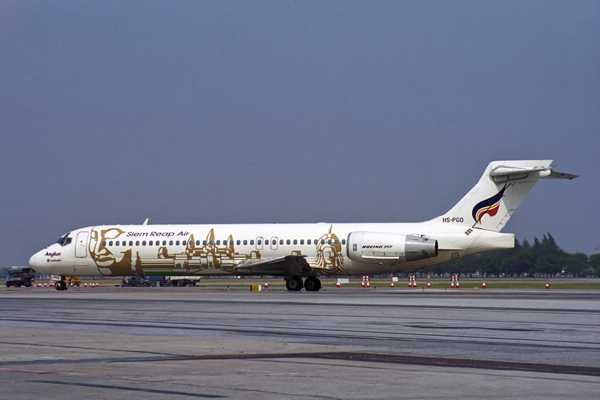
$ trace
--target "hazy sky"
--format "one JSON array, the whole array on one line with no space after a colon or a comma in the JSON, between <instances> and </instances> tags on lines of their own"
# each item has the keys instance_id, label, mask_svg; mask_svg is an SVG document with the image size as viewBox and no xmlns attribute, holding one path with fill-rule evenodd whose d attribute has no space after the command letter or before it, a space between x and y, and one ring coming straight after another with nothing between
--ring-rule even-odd
<instances>
[{"instance_id":1,"label":"hazy sky","mask_svg":"<svg viewBox=\"0 0 600 400\"><path fill-rule=\"evenodd\" d=\"M141 224L149 216L150 223L403 222L428 220L447 211L475 184L490 161L501 159L554 159L557 170L582 175L573 181L540 181L504 229L528 241L549 231L563 249L591 254L600 243L600 1L130 1L1 1L0 6L0 113L1 267L26 264L30 255L72 229L99 224Z\"/></svg>"}]
</instances>

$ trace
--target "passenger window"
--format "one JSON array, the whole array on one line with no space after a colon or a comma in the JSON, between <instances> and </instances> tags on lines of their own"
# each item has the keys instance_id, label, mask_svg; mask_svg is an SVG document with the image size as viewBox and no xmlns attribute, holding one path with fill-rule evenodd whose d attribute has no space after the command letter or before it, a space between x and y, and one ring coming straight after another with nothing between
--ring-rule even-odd
<instances>
[{"instance_id":1,"label":"passenger window","mask_svg":"<svg viewBox=\"0 0 600 400\"><path fill-rule=\"evenodd\" d=\"M293 241L294 246L295 245L297 245L297 241L295 238Z\"/></svg>"},{"instance_id":2,"label":"passenger window","mask_svg":"<svg viewBox=\"0 0 600 400\"><path fill-rule=\"evenodd\" d=\"M179 246L180 243L178 239L176 242L177 247L178 246Z\"/></svg>"},{"instance_id":3,"label":"passenger window","mask_svg":"<svg viewBox=\"0 0 600 400\"><path fill-rule=\"evenodd\" d=\"M259 245L259 247L262 243L261 244L262 241L261 240L257 240L257 245Z\"/></svg>"},{"instance_id":4,"label":"passenger window","mask_svg":"<svg viewBox=\"0 0 600 400\"><path fill-rule=\"evenodd\" d=\"M220 245L220 240L217 240L216 243L217 246Z\"/></svg>"},{"instance_id":5,"label":"passenger window","mask_svg":"<svg viewBox=\"0 0 600 400\"><path fill-rule=\"evenodd\" d=\"M247 240L243 240L243 245L247 245Z\"/></svg>"},{"instance_id":6,"label":"passenger window","mask_svg":"<svg viewBox=\"0 0 600 400\"><path fill-rule=\"evenodd\" d=\"M286 242L287 245L290 245L290 239L287 239Z\"/></svg>"},{"instance_id":7,"label":"passenger window","mask_svg":"<svg viewBox=\"0 0 600 400\"><path fill-rule=\"evenodd\" d=\"M328 244L332 244L332 240L330 238L327 242Z\"/></svg>"},{"instance_id":8,"label":"passenger window","mask_svg":"<svg viewBox=\"0 0 600 400\"><path fill-rule=\"evenodd\" d=\"M142 246L146 246L146 241L142 241Z\"/></svg>"},{"instance_id":9,"label":"passenger window","mask_svg":"<svg viewBox=\"0 0 600 400\"><path fill-rule=\"evenodd\" d=\"M265 239L265 245L269 245L269 240L267 239Z\"/></svg>"},{"instance_id":10,"label":"passenger window","mask_svg":"<svg viewBox=\"0 0 600 400\"><path fill-rule=\"evenodd\" d=\"M209 243L212 247L214 245L214 241L212 240L210 240Z\"/></svg>"},{"instance_id":11,"label":"passenger window","mask_svg":"<svg viewBox=\"0 0 600 400\"><path fill-rule=\"evenodd\" d=\"M240 240L237 240L236 244L239 246L240 244Z\"/></svg>"},{"instance_id":12,"label":"passenger window","mask_svg":"<svg viewBox=\"0 0 600 400\"><path fill-rule=\"evenodd\" d=\"M307 241L307 245L311 245L311 239L308 239Z\"/></svg>"},{"instance_id":13,"label":"passenger window","mask_svg":"<svg viewBox=\"0 0 600 400\"><path fill-rule=\"evenodd\" d=\"M342 245L345 245L346 243L345 239L342 239Z\"/></svg>"},{"instance_id":14,"label":"passenger window","mask_svg":"<svg viewBox=\"0 0 600 400\"><path fill-rule=\"evenodd\" d=\"M250 240L250 245L254 245L254 240Z\"/></svg>"},{"instance_id":15,"label":"passenger window","mask_svg":"<svg viewBox=\"0 0 600 400\"><path fill-rule=\"evenodd\" d=\"M321 239L321 243L322 245L325 244L325 240L323 239Z\"/></svg>"},{"instance_id":16,"label":"passenger window","mask_svg":"<svg viewBox=\"0 0 600 400\"><path fill-rule=\"evenodd\" d=\"M149 241L148 245L151 246L153 246L153 241Z\"/></svg>"},{"instance_id":17,"label":"passenger window","mask_svg":"<svg viewBox=\"0 0 600 400\"><path fill-rule=\"evenodd\" d=\"M169 241L169 246L172 246L173 245L173 241L171 241L173 240Z\"/></svg>"},{"instance_id":18,"label":"passenger window","mask_svg":"<svg viewBox=\"0 0 600 400\"><path fill-rule=\"evenodd\" d=\"M137 240L135 245L138 246L139 246L140 242L138 241Z\"/></svg>"},{"instance_id":19,"label":"passenger window","mask_svg":"<svg viewBox=\"0 0 600 400\"><path fill-rule=\"evenodd\" d=\"M207 241L205 240L203 240L202 243L203 246L206 246L207 245Z\"/></svg>"},{"instance_id":20,"label":"passenger window","mask_svg":"<svg viewBox=\"0 0 600 400\"><path fill-rule=\"evenodd\" d=\"M284 241L282 238L279 243L281 245L285 244L284 243Z\"/></svg>"},{"instance_id":21,"label":"passenger window","mask_svg":"<svg viewBox=\"0 0 600 400\"><path fill-rule=\"evenodd\" d=\"M109 244L109 246L113 246L113 241L110 241Z\"/></svg>"},{"instance_id":22,"label":"passenger window","mask_svg":"<svg viewBox=\"0 0 600 400\"><path fill-rule=\"evenodd\" d=\"M336 246L337 245L339 245L339 241L337 238L335 241Z\"/></svg>"},{"instance_id":23,"label":"passenger window","mask_svg":"<svg viewBox=\"0 0 600 400\"><path fill-rule=\"evenodd\" d=\"M233 246L234 245L234 241L232 240L230 240L230 245Z\"/></svg>"},{"instance_id":24,"label":"passenger window","mask_svg":"<svg viewBox=\"0 0 600 400\"><path fill-rule=\"evenodd\" d=\"M300 242L301 245L304 245L304 239L301 239Z\"/></svg>"},{"instance_id":25,"label":"passenger window","mask_svg":"<svg viewBox=\"0 0 600 400\"><path fill-rule=\"evenodd\" d=\"M129 246L133 246L133 241L130 241L129 244Z\"/></svg>"},{"instance_id":26,"label":"passenger window","mask_svg":"<svg viewBox=\"0 0 600 400\"><path fill-rule=\"evenodd\" d=\"M167 243L164 239L162 244L164 245L162 246L165 246L167 245Z\"/></svg>"},{"instance_id":27,"label":"passenger window","mask_svg":"<svg viewBox=\"0 0 600 400\"><path fill-rule=\"evenodd\" d=\"M106 246L107 244L106 240L105 242L104 240L102 243L103 246Z\"/></svg>"},{"instance_id":28,"label":"passenger window","mask_svg":"<svg viewBox=\"0 0 600 400\"><path fill-rule=\"evenodd\" d=\"M119 246L120 245L120 241L116 241L116 244L114 245Z\"/></svg>"}]
</instances>

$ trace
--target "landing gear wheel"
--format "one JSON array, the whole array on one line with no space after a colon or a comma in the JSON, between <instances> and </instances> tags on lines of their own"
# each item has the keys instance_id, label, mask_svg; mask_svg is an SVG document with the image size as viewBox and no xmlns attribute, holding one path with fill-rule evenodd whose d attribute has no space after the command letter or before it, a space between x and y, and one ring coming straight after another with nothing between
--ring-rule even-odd
<instances>
[{"instance_id":1,"label":"landing gear wheel","mask_svg":"<svg viewBox=\"0 0 600 400\"><path fill-rule=\"evenodd\" d=\"M316 291L320 290L321 286L321 283L319 279L315 277L307 277L305 281L304 286L307 291Z\"/></svg>"},{"instance_id":2,"label":"landing gear wheel","mask_svg":"<svg viewBox=\"0 0 600 400\"><path fill-rule=\"evenodd\" d=\"M57 290L61 291L63 290L67 290L68 288L68 287L65 281L57 281L55 284L56 291Z\"/></svg>"},{"instance_id":3,"label":"landing gear wheel","mask_svg":"<svg viewBox=\"0 0 600 400\"><path fill-rule=\"evenodd\" d=\"M293 276L291 279L286 281L286 288L291 291L298 291L302 289L304 285L302 280L301 277L297 276Z\"/></svg>"}]
</instances>

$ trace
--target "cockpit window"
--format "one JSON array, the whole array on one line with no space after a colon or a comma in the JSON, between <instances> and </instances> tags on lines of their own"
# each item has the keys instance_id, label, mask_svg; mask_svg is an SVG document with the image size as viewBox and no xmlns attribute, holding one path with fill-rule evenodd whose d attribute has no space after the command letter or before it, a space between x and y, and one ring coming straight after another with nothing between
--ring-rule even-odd
<instances>
[{"instance_id":1,"label":"cockpit window","mask_svg":"<svg viewBox=\"0 0 600 400\"><path fill-rule=\"evenodd\" d=\"M57 242L57 243L63 247L71 243L72 242L72 238L68 237L69 233L65 234L66 235L61 236Z\"/></svg>"}]
</instances>

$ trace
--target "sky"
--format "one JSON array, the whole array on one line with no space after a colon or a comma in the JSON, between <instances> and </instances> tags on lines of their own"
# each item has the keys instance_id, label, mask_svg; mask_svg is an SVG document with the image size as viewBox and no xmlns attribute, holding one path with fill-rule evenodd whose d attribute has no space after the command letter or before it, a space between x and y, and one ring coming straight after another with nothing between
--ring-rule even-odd
<instances>
[{"instance_id":1,"label":"sky","mask_svg":"<svg viewBox=\"0 0 600 400\"><path fill-rule=\"evenodd\" d=\"M541 180L503 230L530 241L549 232L564 251L592 254L600 244L598 203L600 191L600 1L223 1L52 1L4 0L0 1L0 267L26 265L30 256L72 229L101 224L179 223L419 222L445 213L476 183L490 161L512 159L553 159L558 171L581 175L573 181Z\"/></svg>"}]
</instances>

